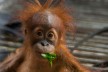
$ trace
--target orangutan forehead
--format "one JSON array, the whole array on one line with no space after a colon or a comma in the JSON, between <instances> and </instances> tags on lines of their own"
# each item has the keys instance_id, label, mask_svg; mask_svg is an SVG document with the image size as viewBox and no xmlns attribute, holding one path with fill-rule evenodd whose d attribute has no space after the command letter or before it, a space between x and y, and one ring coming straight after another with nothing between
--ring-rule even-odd
<instances>
[{"instance_id":1,"label":"orangutan forehead","mask_svg":"<svg viewBox=\"0 0 108 72\"><path fill-rule=\"evenodd\" d=\"M56 17L56 15L49 12L46 12L42 13L37 13L33 16L32 21L34 25L42 25L52 27L58 28L56 27L61 27L62 24L63 26L62 21L57 15Z\"/></svg>"}]
</instances>

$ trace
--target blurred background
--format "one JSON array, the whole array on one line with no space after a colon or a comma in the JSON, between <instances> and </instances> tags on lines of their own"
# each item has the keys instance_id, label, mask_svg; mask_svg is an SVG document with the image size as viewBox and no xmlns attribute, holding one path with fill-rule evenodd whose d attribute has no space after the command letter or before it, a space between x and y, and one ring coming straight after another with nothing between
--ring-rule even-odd
<instances>
[{"instance_id":1,"label":"blurred background","mask_svg":"<svg viewBox=\"0 0 108 72\"><path fill-rule=\"evenodd\" d=\"M67 7L68 7L72 9L72 12L71 13L74 19L74 23L77 27L77 31L75 34L75 40L73 40L73 38L71 35L71 33L67 33L67 38L66 36L67 42L67 46L68 46L70 50L82 64L92 69L100 69L104 71L102 72L108 72L107 69L108 71L107 65L108 67L108 0L66 0L65 2ZM19 10L23 8L23 5L25 1L33 2L33 0L0 0L0 61L2 61L8 54L12 52L17 48L21 46L23 41L23 36L21 32L21 23L19 20L15 19L15 17L18 11ZM41 2L44 0L40 0Z\"/></svg>"}]
</instances>

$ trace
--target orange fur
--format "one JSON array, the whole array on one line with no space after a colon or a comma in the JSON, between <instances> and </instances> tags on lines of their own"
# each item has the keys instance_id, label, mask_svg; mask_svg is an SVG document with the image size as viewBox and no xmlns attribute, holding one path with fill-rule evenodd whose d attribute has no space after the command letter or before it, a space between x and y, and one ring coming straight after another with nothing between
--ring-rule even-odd
<instances>
[{"instance_id":1,"label":"orange fur","mask_svg":"<svg viewBox=\"0 0 108 72\"><path fill-rule=\"evenodd\" d=\"M69 14L66 8L62 6L64 4L60 4L62 3L62 0L60 0L60 2L55 5L52 6L51 4L53 4L52 2L54 1L50 0L46 0L48 1L44 4L46 5L41 6L38 0L35 0L36 4L30 4L26 5L28 6L25 10L24 9L20 15L20 18L23 24L23 26L25 34L25 40L23 46L18 52L13 55L8 57L0 66L0 72L91 72L91 71L81 65L72 54L71 54L66 46L65 41L65 35L68 29L68 28L73 29L73 24L71 24L72 20L72 18ZM34 41L36 37L33 36L33 27L35 28L42 25L39 25L44 22L47 22L43 24L45 28L49 27L49 25L53 26L54 25L55 29L59 29L57 41L58 41L56 46L55 47L55 51L53 51L57 54L57 58L53 61L53 65L51 68L48 61L40 57L40 54L36 53L37 51L34 50L32 44ZM52 17L52 21L54 18L54 22L50 22L55 24L47 24L46 23L48 22L46 21L48 16ZM32 26L33 20L32 20L35 14L38 15L39 18L35 17L35 22L34 26ZM41 21L37 23L37 20ZM28 34L26 34L26 30L25 32L26 29ZM61 5L57 5L58 4L59 4ZM47 13L48 11L48 15ZM59 25L60 23L60 27ZM57 28L58 27L60 28Z\"/></svg>"},{"instance_id":2,"label":"orange fur","mask_svg":"<svg viewBox=\"0 0 108 72\"><path fill-rule=\"evenodd\" d=\"M57 5L56 7L49 7L51 5L49 3L52 2L52 0L47 0L48 2L46 2L45 6L41 6L36 4L31 4L31 3L28 3L27 6L23 11L22 10L19 17L22 22L25 22L30 19L31 16L32 17L34 14L36 14L37 12L44 12L44 11L48 11L56 15L60 18L62 19L64 25L66 30L71 30L72 29L72 31L74 30L74 26L73 27L72 20L74 19L71 17L71 15L69 14L69 11L68 8L67 8L63 6L62 2L61 3L60 5ZM37 0L36 0L37 1ZM61 1L62 1L62 0Z\"/></svg>"}]
</instances>

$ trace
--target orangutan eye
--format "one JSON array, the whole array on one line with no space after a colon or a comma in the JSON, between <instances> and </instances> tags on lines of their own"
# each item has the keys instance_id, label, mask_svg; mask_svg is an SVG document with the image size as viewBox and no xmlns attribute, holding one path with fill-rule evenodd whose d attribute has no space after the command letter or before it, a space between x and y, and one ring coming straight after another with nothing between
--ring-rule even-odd
<instances>
[{"instance_id":1,"label":"orangutan eye","mask_svg":"<svg viewBox=\"0 0 108 72\"><path fill-rule=\"evenodd\" d=\"M44 35L43 34L42 31L37 31L36 35L40 37Z\"/></svg>"},{"instance_id":2,"label":"orangutan eye","mask_svg":"<svg viewBox=\"0 0 108 72\"><path fill-rule=\"evenodd\" d=\"M47 36L47 37L51 39L52 38L54 37L54 33L53 32L49 32Z\"/></svg>"}]
</instances>

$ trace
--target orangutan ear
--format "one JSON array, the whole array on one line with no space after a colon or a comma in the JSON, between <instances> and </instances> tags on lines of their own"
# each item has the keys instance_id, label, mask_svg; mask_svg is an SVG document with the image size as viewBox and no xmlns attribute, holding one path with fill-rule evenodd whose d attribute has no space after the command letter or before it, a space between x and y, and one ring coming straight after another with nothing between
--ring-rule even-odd
<instances>
[{"instance_id":1,"label":"orangutan ear","mask_svg":"<svg viewBox=\"0 0 108 72\"><path fill-rule=\"evenodd\" d=\"M27 33L27 29L24 27L22 27L22 31L23 35L26 35Z\"/></svg>"},{"instance_id":2,"label":"orangutan ear","mask_svg":"<svg viewBox=\"0 0 108 72\"><path fill-rule=\"evenodd\" d=\"M27 34L27 30L25 28L24 30L24 34L26 35Z\"/></svg>"}]
</instances>

